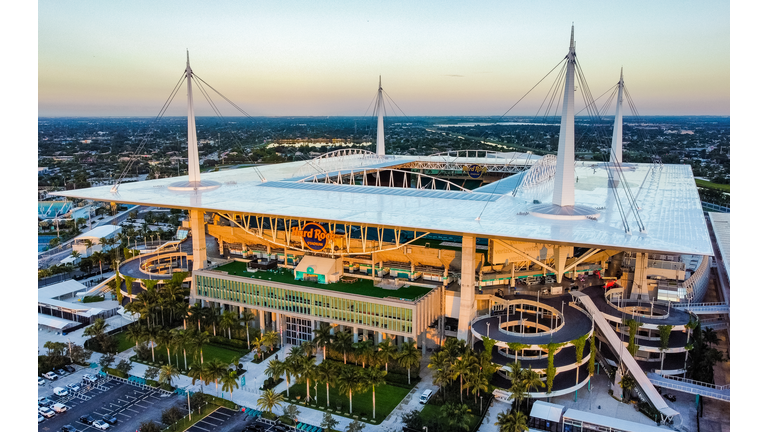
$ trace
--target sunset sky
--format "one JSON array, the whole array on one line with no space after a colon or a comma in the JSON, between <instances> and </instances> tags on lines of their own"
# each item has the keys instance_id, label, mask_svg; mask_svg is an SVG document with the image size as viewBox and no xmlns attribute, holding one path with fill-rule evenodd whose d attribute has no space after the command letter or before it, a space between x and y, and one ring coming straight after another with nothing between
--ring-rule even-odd
<instances>
[{"instance_id":1,"label":"sunset sky","mask_svg":"<svg viewBox=\"0 0 768 432\"><path fill-rule=\"evenodd\" d=\"M407 115L501 115L566 55L572 21L575 25L577 56L595 98L617 83L622 65L626 84L641 115L730 115L730 14L728 1L624 2L373 2L138 1L124 2L82 1L72 2L38 1L38 116L155 116L185 68L185 49L189 49L193 71L253 116L310 115L314 116L363 115L375 93L379 74L384 88ZM554 73L509 114L529 115L535 112L554 79ZM183 115L184 90L180 91L168 115ZM195 94L198 115L212 115L201 95ZM223 113L237 115L232 108Z\"/></svg>"}]
</instances>

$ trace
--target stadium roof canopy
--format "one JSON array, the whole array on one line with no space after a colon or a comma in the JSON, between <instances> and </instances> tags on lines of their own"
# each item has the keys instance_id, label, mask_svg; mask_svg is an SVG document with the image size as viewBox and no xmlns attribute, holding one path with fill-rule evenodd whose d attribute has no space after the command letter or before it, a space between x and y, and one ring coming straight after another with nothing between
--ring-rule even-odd
<instances>
[{"instance_id":1,"label":"stadium roof canopy","mask_svg":"<svg viewBox=\"0 0 768 432\"><path fill-rule=\"evenodd\" d=\"M576 162L575 203L600 210L598 219L562 220L542 218L527 213L535 202L552 203L553 179L515 189L523 174L512 176L472 192L315 183L301 180L318 173L332 179L336 172L378 167L393 167L417 161L431 161L435 157L385 156L386 160L349 160L327 165L322 169L303 161L238 169L202 174L201 180L218 182L222 186L212 190L189 192L169 190L168 186L188 178L178 177L121 184L118 191L113 193L108 186L57 192L58 195L104 201L154 206L299 218L321 222L331 221L452 234L628 250L707 255L713 254L705 219L690 166L639 164L623 172L627 187L634 197L645 232L640 233L639 224L630 211L630 199L622 186L611 188L604 164L589 162ZM625 233L623 213L632 233ZM465 158L472 163L480 163L483 158Z\"/></svg>"}]
</instances>

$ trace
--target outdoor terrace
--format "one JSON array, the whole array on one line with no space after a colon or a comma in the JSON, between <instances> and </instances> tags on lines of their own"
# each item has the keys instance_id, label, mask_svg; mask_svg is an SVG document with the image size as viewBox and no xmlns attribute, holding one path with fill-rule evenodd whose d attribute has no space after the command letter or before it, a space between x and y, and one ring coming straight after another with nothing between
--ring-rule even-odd
<instances>
[{"instance_id":1,"label":"outdoor terrace","mask_svg":"<svg viewBox=\"0 0 768 432\"><path fill-rule=\"evenodd\" d=\"M359 279L352 283L339 282L335 283L323 284L295 279L292 271L282 268L274 270L252 272L246 271L247 263L236 261L210 269L212 270L225 272L230 275L254 279L258 279L317 289L358 295L377 298L393 298L411 301L415 301L430 292L432 288L413 286L405 286L395 290L390 290L376 287L373 281L368 279Z\"/></svg>"}]
</instances>

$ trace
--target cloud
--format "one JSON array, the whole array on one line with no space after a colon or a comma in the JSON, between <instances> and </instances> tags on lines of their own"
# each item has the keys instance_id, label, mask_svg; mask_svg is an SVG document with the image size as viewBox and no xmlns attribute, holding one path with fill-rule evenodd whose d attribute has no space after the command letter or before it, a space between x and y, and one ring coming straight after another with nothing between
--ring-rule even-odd
<instances>
[{"instance_id":1,"label":"cloud","mask_svg":"<svg viewBox=\"0 0 768 432\"><path fill-rule=\"evenodd\" d=\"M444 75L442 76L453 77L464 77L464 75L450 74L448 75Z\"/></svg>"}]
</instances>

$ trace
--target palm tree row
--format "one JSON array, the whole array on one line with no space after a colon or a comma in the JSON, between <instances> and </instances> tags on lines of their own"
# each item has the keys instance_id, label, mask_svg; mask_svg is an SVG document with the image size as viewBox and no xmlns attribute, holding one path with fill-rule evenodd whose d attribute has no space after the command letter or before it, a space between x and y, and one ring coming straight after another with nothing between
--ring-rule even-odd
<instances>
[{"instance_id":1,"label":"palm tree row","mask_svg":"<svg viewBox=\"0 0 768 432\"><path fill-rule=\"evenodd\" d=\"M133 325L128 328L126 335L128 339L136 344L137 349L140 343L148 342L152 351L152 361L155 362L155 347L159 345L165 346L168 360L168 364L171 364L171 351L172 349L176 357L176 367L180 369L179 360L179 354L183 354L184 370L188 369L188 361L187 350L190 349L195 353L199 352L200 356L200 363L204 362L203 355L203 348L210 340L210 335L206 332L199 332L193 329L188 330L178 329L168 329L160 327L150 327L139 325Z\"/></svg>"},{"instance_id":2,"label":"palm tree row","mask_svg":"<svg viewBox=\"0 0 768 432\"><path fill-rule=\"evenodd\" d=\"M232 401L234 389L239 388L237 371L233 367L232 363L226 363L217 358L207 362L203 363L196 360L193 362L189 370L189 375L192 379L192 386L199 380L201 383L201 392L204 392L203 388L203 384L207 385L214 381L216 387L216 393L218 393L218 388L220 381L223 391L230 392L230 398Z\"/></svg>"},{"instance_id":3,"label":"palm tree row","mask_svg":"<svg viewBox=\"0 0 768 432\"><path fill-rule=\"evenodd\" d=\"M449 337L441 350L432 354L428 367L433 370L433 384L439 386L445 399L445 388L447 384L453 384L458 378L460 393L460 403L463 403L464 390L468 396L471 391L476 401L479 393L488 391L491 376L499 369L491 360L491 349L493 344L492 340L484 338L485 350L477 353L467 346L465 341Z\"/></svg>"}]
</instances>

